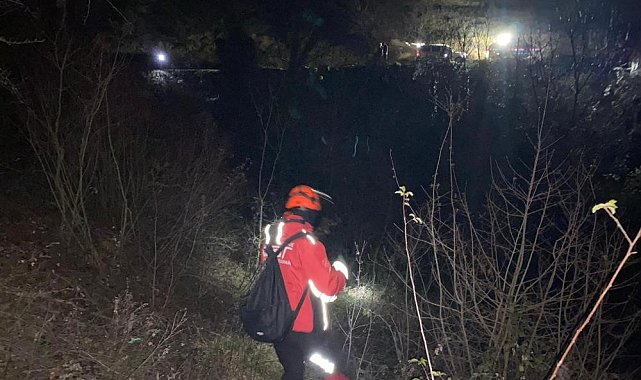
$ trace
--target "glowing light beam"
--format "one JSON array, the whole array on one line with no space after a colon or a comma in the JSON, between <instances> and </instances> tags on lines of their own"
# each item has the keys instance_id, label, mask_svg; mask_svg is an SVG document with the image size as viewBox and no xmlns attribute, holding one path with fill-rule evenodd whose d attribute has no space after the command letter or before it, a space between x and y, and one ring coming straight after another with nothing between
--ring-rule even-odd
<instances>
[{"instance_id":1,"label":"glowing light beam","mask_svg":"<svg viewBox=\"0 0 641 380\"><path fill-rule=\"evenodd\" d=\"M508 46L511 42L513 38L513 37L512 33L508 32L505 32L498 34L495 39L495 43L500 46L504 47Z\"/></svg>"}]
</instances>

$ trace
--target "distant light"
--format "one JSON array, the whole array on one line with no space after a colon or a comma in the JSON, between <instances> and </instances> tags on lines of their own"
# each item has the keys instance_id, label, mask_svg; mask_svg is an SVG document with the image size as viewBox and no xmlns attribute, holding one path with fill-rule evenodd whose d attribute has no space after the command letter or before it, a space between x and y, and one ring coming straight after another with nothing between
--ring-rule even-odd
<instances>
[{"instance_id":1,"label":"distant light","mask_svg":"<svg viewBox=\"0 0 641 380\"><path fill-rule=\"evenodd\" d=\"M167 55L164 53L157 53L156 56L156 60L161 63L163 63L167 62Z\"/></svg>"},{"instance_id":2,"label":"distant light","mask_svg":"<svg viewBox=\"0 0 641 380\"><path fill-rule=\"evenodd\" d=\"M420 48L425 45L425 43L419 42L415 42L410 45L412 45L416 47L417 49Z\"/></svg>"},{"instance_id":3,"label":"distant light","mask_svg":"<svg viewBox=\"0 0 641 380\"><path fill-rule=\"evenodd\" d=\"M495 39L495 43L500 46L504 47L508 46L511 42L513 38L512 34L508 32L504 32L499 34L498 34Z\"/></svg>"}]
</instances>

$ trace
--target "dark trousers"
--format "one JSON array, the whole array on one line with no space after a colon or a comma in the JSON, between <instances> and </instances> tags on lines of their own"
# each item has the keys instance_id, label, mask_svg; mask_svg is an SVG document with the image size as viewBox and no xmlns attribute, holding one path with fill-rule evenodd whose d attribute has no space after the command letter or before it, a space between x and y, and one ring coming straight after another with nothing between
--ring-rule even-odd
<instances>
[{"instance_id":1,"label":"dark trousers","mask_svg":"<svg viewBox=\"0 0 641 380\"><path fill-rule=\"evenodd\" d=\"M315 297L311 297L315 316L314 331L310 333L306 333L290 331L283 341L274 344L275 351L284 370L282 380L303 380L305 371L305 364L309 359L312 354L317 352L335 362L330 349L326 331L322 331L322 329L319 325L323 319L320 313L319 299Z\"/></svg>"},{"instance_id":2,"label":"dark trousers","mask_svg":"<svg viewBox=\"0 0 641 380\"><path fill-rule=\"evenodd\" d=\"M304 333L291 331L283 341L274 344L275 351L284 370L282 380L303 380L305 369L305 363L309 358L318 340L315 333Z\"/></svg>"},{"instance_id":3,"label":"dark trousers","mask_svg":"<svg viewBox=\"0 0 641 380\"><path fill-rule=\"evenodd\" d=\"M329 343L325 333L304 333L291 331L282 342L274 344L275 351L284 370L282 380L303 380L305 371L305 364L314 353L320 354L321 356L330 360L338 366L339 364L329 348Z\"/></svg>"}]
</instances>

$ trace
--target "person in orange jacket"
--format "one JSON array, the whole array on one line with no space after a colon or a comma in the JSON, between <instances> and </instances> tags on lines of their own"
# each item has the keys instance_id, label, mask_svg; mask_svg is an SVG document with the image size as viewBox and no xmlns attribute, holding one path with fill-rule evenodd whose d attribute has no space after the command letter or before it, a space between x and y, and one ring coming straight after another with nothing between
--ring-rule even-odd
<instances>
[{"instance_id":1,"label":"person in orange jacket","mask_svg":"<svg viewBox=\"0 0 641 380\"><path fill-rule=\"evenodd\" d=\"M279 254L278 259L290 304L294 309L308 287L306 297L289 333L283 341L273 345L284 370L282 380L303 380L306 361L318 365L327 375L326 380L340 380L349 378L337 371L335 363L323 349L324 345L322 332L329 328L327 304L335 300L337 295L344 287L348 278L348 268L344 263L337 261L330 265L324 245L312 234L321 209L321 195L329 199L327 195L305 185L298 185L291 190L285 205L285 211L280 219L265 228L265 245L272 245L274 251L289 237L301 231L306 233L305 237L294 240ZM261 255L261 262L266 261L267 255L264 246Z\"/></svg>"}]
</instances>

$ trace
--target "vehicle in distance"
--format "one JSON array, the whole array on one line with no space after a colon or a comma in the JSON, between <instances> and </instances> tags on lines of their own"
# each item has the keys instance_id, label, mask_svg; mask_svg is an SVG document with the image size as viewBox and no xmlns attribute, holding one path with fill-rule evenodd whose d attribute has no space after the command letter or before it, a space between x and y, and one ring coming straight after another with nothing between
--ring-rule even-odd
<instances>
[{"instance_id":1,"label":"vehicle in distance","mask_svg":"<svg viewBox=\"0 0 641 380\"><path fill-rule=\"evenodd\" d=\"M418 48L416 54L418 60L423 60L433 62L447 62L464 63L468 55L464 52L454 51L448 44L427 44Z\"/></svg>"},{"instance_id":2,"label":"vehicle in distance","mask_svg":"<svg viewBox=\"0 0 641 380\"><path fill-rule=\"evenodd\" d=\"M503 46L494 43L490 45L488 52L488 59L493 60L508 58L527 59L535 59L539 57L540 53L540 48L522 42L519 44L514 44Z\"/></svg>"},{"instance_id":3,"label":"vehicle in distance","mask_svg":"<svg viewBox=\"0 0 641 380\"><path fill-rule=\"evenodd\" d=\"M444 44L428 44L424 45L417 49L417 59L422 60L434 60L449 61L452 57L453 52L452 48L448 45Z\"/></svg>"}]
</instances>

